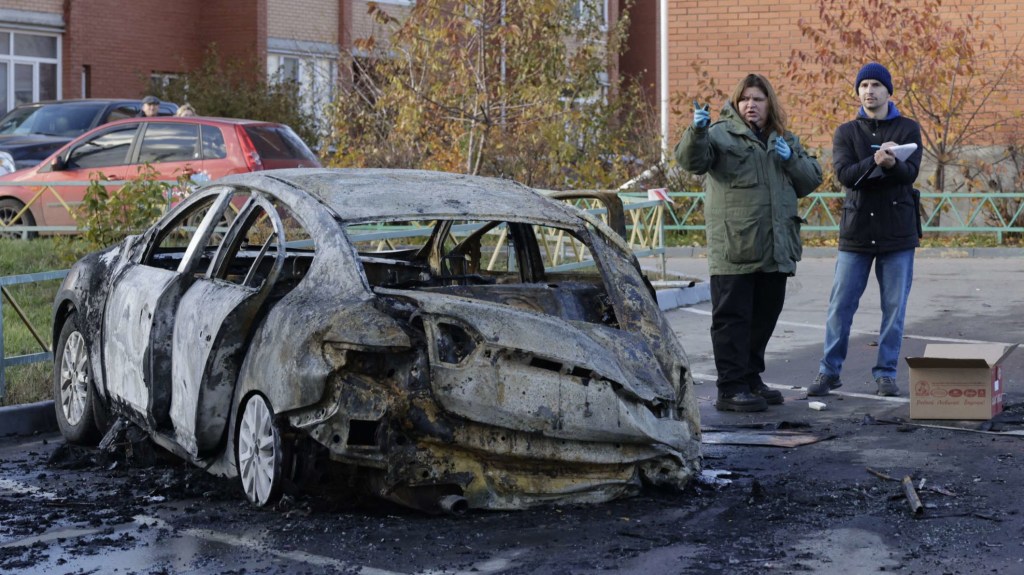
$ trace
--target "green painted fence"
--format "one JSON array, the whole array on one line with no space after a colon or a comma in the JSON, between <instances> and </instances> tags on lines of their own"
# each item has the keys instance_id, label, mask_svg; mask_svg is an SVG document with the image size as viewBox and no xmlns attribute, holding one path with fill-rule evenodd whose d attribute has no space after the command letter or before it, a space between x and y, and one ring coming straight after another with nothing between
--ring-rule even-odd
<instances>
[{"instance_id":1,"label":"green painted fence","mask_svg":"<svg viewBox=\"0 0 1024 575\"><path fill-rule=\"evenodd\" d=\"M995 234L997 243L1002 243L1005 233L1024 233L1024 192L1002 193L949 193L921 192L921 213L924 233L977 234ZM840 192L824 192L813 194L800 200L800 215L808 222L801 228L805 232L838 232L844 194ZM664 227L665 231L704 231L703 211L705 194L701 192L673 192L669 194L676 206L673 210L668 210Z\"/></svg>"}]
</instances>

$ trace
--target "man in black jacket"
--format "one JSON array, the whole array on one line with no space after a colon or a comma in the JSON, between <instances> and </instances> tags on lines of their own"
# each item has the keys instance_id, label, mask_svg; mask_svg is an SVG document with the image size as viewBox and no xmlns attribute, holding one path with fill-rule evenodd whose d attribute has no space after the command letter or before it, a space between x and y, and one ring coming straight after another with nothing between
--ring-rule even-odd
<instances>
[{"instance_id":1,"label":"man in black jacket","mask_svg":"<svg viewBox=\"0 0 1024 575\"><path fill-rule=\"evenodd\" d=\"M890 100L893 90L891 75L883 65L873 62L859 70L855 85L861 105L857 118L840 126L835 133L833 143L833 168L846 193L840 227L839 247L827 318L824 352L817 377L808 389L808 396L822 396L841 386L840 374L847 352L852 321L869 278L872 263L879 286L882 312L876 365L872 369L877 395L894 396L900 393L895 381L903 333L905 312L912 281L915 248L919 245L918 193L913 186L918 174L922 155L920 127L914 120L902 116ZM916 149L908 155L894 147L915 143Z\"/></svg>"}]
</instances>

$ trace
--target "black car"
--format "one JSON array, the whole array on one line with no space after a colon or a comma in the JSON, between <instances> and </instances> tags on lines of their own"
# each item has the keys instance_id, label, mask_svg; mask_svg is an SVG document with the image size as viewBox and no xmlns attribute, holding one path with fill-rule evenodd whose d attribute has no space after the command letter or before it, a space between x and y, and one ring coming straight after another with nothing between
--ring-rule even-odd
<instances>
[{"instance_id":1,"label":"black car","mask_svg":"<svg viewBox=\"0 0 1024 575\"><path fill-rule=\"evenodd\" d=\"M13 158L16 169L32 167L75 138L97 126L115 120L139 115L142 107L142 99L73 99L56 101L44 101L18 106L0 118L0 151L8 152ZM159 115L173 115L179 106L170 102L161 102Z\"/></svg>"}]
</instances>

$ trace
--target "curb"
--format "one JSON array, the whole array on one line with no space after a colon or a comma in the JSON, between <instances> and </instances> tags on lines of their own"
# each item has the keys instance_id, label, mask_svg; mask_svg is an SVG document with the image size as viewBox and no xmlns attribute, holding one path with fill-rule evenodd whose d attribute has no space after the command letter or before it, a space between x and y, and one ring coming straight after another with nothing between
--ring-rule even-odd
<instances>
[{"instance_id":1,"label":"curb","mask_svg":"<svg viewBox=\"0 0 1024 575\"><path fill-rule=\"evenodd\" d=\"M32 435L38 433L46 433L58 430L53 399L34 403L0 407L0 437L15 435Z\"/></svg>"},{"instance_id":2,"label":"curb","mask_svg":"<svg viewBox=\"0 0 1024 575\"><path fill-rule=\"evenodd\" d=\"M666 311L685 306L695 305L710 300L710 286L708 282L704 281L697 281L692 286L680 288L672 288L657 290L656 292L658 304L661 310Z\"/></svg>"}]
</instances>

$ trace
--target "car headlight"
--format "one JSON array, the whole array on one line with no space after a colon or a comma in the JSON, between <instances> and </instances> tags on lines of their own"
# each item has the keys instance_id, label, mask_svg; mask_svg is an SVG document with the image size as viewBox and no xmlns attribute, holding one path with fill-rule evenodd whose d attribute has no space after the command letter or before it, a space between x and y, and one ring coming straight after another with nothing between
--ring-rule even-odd
<instances>
[{"instance_id":1,"label":"car headlight","mask_svg":"<svg viewBox=\"0 0 1024 575\"><path fill-rule=\"evenodd\" d=\"M13 158L11 154L7 152L0 151L0 173L4 174L13 172L17 169Z\"/></svg>"}]
</instances>

